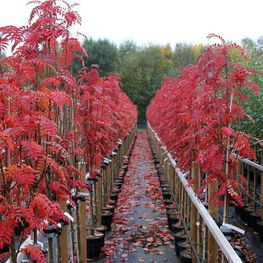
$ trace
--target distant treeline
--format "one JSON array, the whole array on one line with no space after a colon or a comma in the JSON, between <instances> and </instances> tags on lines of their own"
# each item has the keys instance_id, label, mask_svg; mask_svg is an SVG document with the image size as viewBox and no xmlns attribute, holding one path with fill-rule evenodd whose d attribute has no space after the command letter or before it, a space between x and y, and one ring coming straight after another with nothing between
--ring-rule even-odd
<instances>
[{"instance_id":1,"label":"distant treeline","mask_svg":"<svg viewBox=\"0 0 263 263\"><path fill-rule=\"evenodd\" d=\"M172 47L168 44L163 46L154 44L145 46L140 46L131 41L127 41L118 46L106 39L102 39L96 40L91 39L84 41L83 45L90 57L84 62L88 68L93 64L98 64L100 75L105 76L111 72L119 75L123 86L123 89L138 106L139 116L139 121L145 120L145 112L149 102L159 88L164 77L177 75L186 65L195 63L206 47L201 44L191 44L179 43ZM242 124L247 131L258 137L263 137L263 95L258 97L251 95L252 100L245 104L248 113L252 115L257 123L257 128L248 121L244 121ZM247 64L261 72L263 65L263 49L261 45L249 39L243 39L241 43L248 54ZM75 60L72 71L76 72L81 66L80 60ZM261 73L255 79L262 87L263 81ZM235 53L233 56L237 56Z\"/></svg>"}]
</instances>

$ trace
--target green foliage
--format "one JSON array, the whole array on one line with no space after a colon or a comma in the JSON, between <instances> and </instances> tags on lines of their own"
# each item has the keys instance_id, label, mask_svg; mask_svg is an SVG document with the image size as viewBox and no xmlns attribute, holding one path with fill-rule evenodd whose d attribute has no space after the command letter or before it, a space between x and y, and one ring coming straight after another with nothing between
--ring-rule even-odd
<instances>
[{"instance_id":1,"label":"green foliage","mask_svg":"<svg viewBox=\"0 0 263 263\"><path fill-rule=\"evenodd\" d=\"M193 64L203 51L204 47L200 45L177 44L174 51L169 44L164 46L158 45L150 45L143 47L138 46L134 42L130 41L123 42L119 47L105 39L103 40L95 40L91 39L85 41L83 45L89 55L88 59L83 58L88 69L93 64L98 64L100 73L103 77L111 72L116 73L120 76L124 91L128 94L134 103L138 105L139 115L139 120L145 120L145 111L147 106L161 84L164 77L179 74L181 68L188 64ZM73 73L77 72L81 66L81 62L79 60L75 60L73 66Z\"/></svg>"},{"instance_id":2,"label":"green foliage","mask_svg":"<svg viewBox=\"0 0 263 263\"><path fill-rule=\"evenodd\" d=\"M248 102L243 102L243 105L247 114L248 114L254 119L255 123L254 125L249 119L244 119L239 126L238 129L243 130L255 137L262 139L263 137L263 79L262 71L263 67L263 47L258 44L250 39L248 38L242 40L242 47L246 50L248 57L247 61L245 63L247 67L252 67L260 73L251 80L255 81L261 88L261 94L258 96L247 90L247 94L249 98Z\"/></svg>"},{"instance_id":3,"label":"green foliage","mask_svg":"<svg viewBox=\"0 0 263 263\"><path fill-rule=\"evenodd\" d=\"M99 65L99 72L101 76L106 76L110 73L116 73L117 71L118 59L118 50L117 46L106 39L101 40L103 39L96 40L98 41L91 39L84 41L83 46L86 50L89 56L88 59L84 57L85 64L88 69L91 65L95 64ZM76 73L81 67L81 63L79 60L75 60L75 61L73 65L73 72Z\"/></svg>"}]
</instances>

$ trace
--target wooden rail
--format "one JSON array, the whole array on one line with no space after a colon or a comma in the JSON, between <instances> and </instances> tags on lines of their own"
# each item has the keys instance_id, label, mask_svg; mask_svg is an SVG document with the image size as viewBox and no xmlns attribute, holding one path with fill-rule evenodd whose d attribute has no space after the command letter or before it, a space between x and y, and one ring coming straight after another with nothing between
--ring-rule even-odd
<instances>
[{"instance_id":1,"label":"wooden rail","mask_svg":"<svg viewBox=\"0 0 263 263\"><path fill-rule=\"evenodd\" d=\"M168 183L173 191L174 197L177 203L178 209L184 222L185 229L188 237L190 237L190 241L193 251L193 262L206 262L211 263L224 262L224 259L232 263L241 263L241 260L233 248L225 237L208 211L200 200L196 195L193 189L189 185L187 179L187 173L183 173L176 165L176 161L172 158L171 154L167 152L166 148L162 143L158 136L148 123L148 127L150 138L163 167ZM198 169L193 166L192 173L198 173ZM195 178L195 175L191 176Z\"/></svg>"}]
</instances>

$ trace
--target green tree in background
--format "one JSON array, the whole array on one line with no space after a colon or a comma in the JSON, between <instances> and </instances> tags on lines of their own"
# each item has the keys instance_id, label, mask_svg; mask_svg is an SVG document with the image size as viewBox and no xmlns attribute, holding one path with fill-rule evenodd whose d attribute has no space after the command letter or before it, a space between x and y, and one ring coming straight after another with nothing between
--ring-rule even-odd
<instances>
[{"instance_id":1,"label":"green tree in background","mask_svg":"<svg viewBox=\"0 0 263 263\"><path fill-rule=\"evenodd\" d=\"M176 70L176 74L179 74L181 69L185 67L186 65L195 63L204 50L205 48L203 45L199 44L194 45L181 43L177 43L179 44L176 44L174 52L173 63Z\"/></svg>"},{"instance_id":2,"label":"green tree in background","mask_svg":"<svg viewBox=\"0 0 263 263\"><path fill-rule=\"evenodd\" d=\"M254 81L261 87L261 95L257 96L251 92L247 92L249 97L249 101L244 103L245 111L256 121L255 126L249 119L244 119L241 123L240 129L244 130L253 136L258 138L263 139L263 77L262 73L263 65L263 46L259 44L248 38L242 39L242 45L246 52L247 52L248 58L246 62L246 66L251 67L261 73L254 77Z\"/></svg>"},{"instance_id":3,"label":"green tree in background","mask_svg":"<svg viewBox=\"0 0 263 263\"><path fill-rule=\"evenodd\" d=\"M116 73L120 76L124 91L128 94L134 103L138 105L139 115L139 120L145 121L145 111L151 99L159 88L164 77L179 74L181 68L188 64L195 63L196 60L200 55L203 49L203 45L198 45L178 44L173 51L170 45L160 46L162 45L150 45L142 47L137 45L131 41L124 42L118 47L106 39L102 40L101 39L97 40L90 39L85 41L83 45L90 57L85 61L85 65L89 68L93 64L98 64L100 73L103 77L111 72ZM80 61L76 60L73 65L73 73L77 72L81 66Z\"/></svg>"},{"instance_id":4,"label":"green tree in background","mask_svg":"<svg viewBox=\"0 0 263 263\"><path fill-rule=\"evenodd\" d=\"M118 59L118 50L117 46L113 43L106 39L102 39L96 40L90 39L84 41L83 46L86 50L89 56L88 60L87 58L84 59L86 67L89 68L93 64L98 64L99 68L99 72L101 76L105 76L109 74L108 73L112 72L113 73L117 73ZM73 67L73 72L76 73L81 68L81 64L79 60L75 60Z\"/></svg>"}]
</instances>

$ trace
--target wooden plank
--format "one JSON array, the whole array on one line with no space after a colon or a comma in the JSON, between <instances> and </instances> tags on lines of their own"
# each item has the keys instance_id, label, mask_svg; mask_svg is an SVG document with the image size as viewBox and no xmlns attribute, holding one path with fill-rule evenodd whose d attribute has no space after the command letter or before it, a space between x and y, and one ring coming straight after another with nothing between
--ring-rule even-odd
<instances>
[{"instance_id":1,"label":"wooden plank","mask_svg":"<svg viewBox=\"0 0 263 263\"><path fill-rule=\"evenodd\" d=\"M192 242L193 246L197 253L197 255L199 254L199 250L198 243L199 245L198 234L197 222L198 220L198 213L196 208L192 202L191 203L191 209L190 216L191 214L190 223L190 227ZM193 180L194 181L193 186L194 191L195 191L199 188L198 181L199 183L200 174L200 170L198 164L194 163L192 165L191 177ZM194 257L193 256L192 261L194 263L196 263L196 258Z\"/></svg>"},{"instance_id":2,"label":"wooden plank","mask_svg":"<svg viewBox=\"0 0 263 263\"><path fill-rule=\"evenodd\" d=\"M82 263L86 263L87 261L87 232L86 217L87 219L86 210L86 202L81 201L79 207L79 222L80 226L79 227L80 231L79 232L80 236L79 253L79 262ZM81 180L85 183L85 179L86 169L85 164L80 167L82 169L80 169L82 176ZM81 189L81 191L85 191L87 190Z\"/></svg>"},{"instance_id":3,"label":"wooden plank","mask_svg":"<svg viewBox=\"0 0 263 263\"><path fill-rule=\"evenodd\" d=\"M59 260L59 262L63 263L65 262L69 262L69 249L68 232L68 226L64 226L63 225L61 234L59 238L60 238L61 254ZM60 205L64 212L67 212L67 207L66 203L61 201L60 204Z\"/></svg>"},{"instance_id":4,"label":"wooden plank","mask_svg":"<svg viewBox=\"0 0 263 263\"><path fill-rule=\"evenodd\" d=\"M211 232L208 232L208 263L211 263L218 262L218 246L216 241ZM212 182L214 183L210 183L208 187L208 200L210 200L211 196L218 190L218 186L217 182ZM217 220L218 218L218 207L215 205L209 204L208 210L213 219Z\"/></svg>"},{"instance_id":5,"label":"wooden plank","mask_svg":"<svg viewBox=\"0 0 263 263\"><path fill-rule=\"evenodd\" d=\"M96 210L97 222L97 226L101 226L101 219L102 203L102 178L100 177L98 177L98 180L96 186Z\"/></svg>"}]
</instances>

